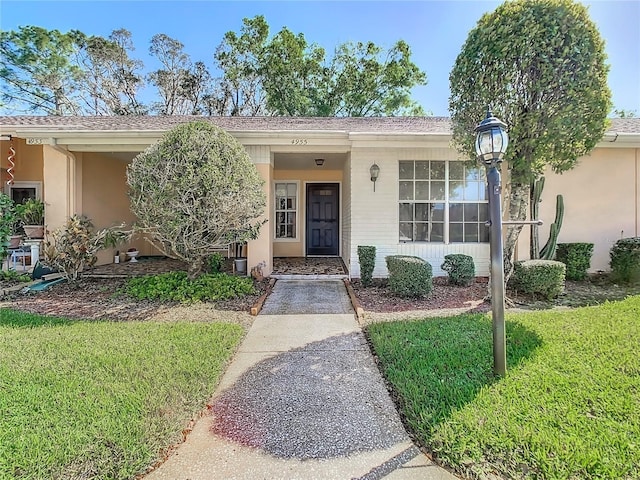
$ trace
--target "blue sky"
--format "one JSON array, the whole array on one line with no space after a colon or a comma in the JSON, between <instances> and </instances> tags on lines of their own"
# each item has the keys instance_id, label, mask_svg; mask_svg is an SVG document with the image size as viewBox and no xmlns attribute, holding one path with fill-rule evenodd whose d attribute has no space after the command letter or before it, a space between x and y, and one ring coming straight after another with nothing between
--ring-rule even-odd
<instances>
[{"instance_id":1,"label":"blue sky","mask_svg":"<svg viewBox=\"0 0 640 480\"><path fill-rule=\"evenodd\" d=\"M164 33L182 42L193 61L202 60L213 70L212 56L224 33L230 30L239 31L243 18L264 15L274 35L284 26L296 33L303 33L307 41L317 43L331 52L336 45L349 41L372 41L387 48L400 39L407 41L412 49L414 62L428 75L428 85L414 89L414 98L435 115L448 115L449 73L468 34L482 14L493 10L502 2L485 0L429 1L216 1L212 0L190 1L90 1L86 0L62 1L0 0L0 29L11 30L28 24L65 32L76 28L87 34L107 36L115 29L125 28L132 32L135 48L134 56L144 61L146 69L153 69L154 63L148 53L149 41L155 33ZM640 0L584 0L605 41L611 67L609 81L615 107L634 111L640 116Z\"/></svg>"}]
</instances>

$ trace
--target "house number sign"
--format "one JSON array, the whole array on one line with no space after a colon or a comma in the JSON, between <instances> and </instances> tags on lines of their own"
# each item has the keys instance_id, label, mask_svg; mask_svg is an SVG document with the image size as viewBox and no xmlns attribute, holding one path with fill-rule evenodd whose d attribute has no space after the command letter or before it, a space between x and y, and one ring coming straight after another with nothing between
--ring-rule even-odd
<instances>
[{"instance_id":1,"label":"house number sign","mask_svg":"<svg viewBox=\"0 0 640 480\"><path fill-rule=\"evenodd\" d=\"M26 144L29 145L41 145L46 144L48 143L48 139L42 138L26 138Z\"/></svg>"},{"instance_id":2,"label":"house number sign","mask_svg":"<svg viewBox=\"0 0 640 480\"><path fill-rule=\"evenodd\" d=\"M298 146L306 145L308 144L308 140L304 138L295 138L291 140L291 144L294 145L300 145Z\"/></svg>"}]
</instances>

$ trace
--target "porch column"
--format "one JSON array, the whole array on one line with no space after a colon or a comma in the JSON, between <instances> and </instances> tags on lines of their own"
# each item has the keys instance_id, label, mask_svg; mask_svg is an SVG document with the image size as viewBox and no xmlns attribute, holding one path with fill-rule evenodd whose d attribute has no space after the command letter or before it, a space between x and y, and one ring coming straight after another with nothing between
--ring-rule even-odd
<instances>
[{"instance_id":1,"label":"porch column","mask_svg":"<svg viewBox=\"0 0 640 480\"><path fill-rule=\"evenodd\" d=\"M249 274L252 268L263 263L262 271L264 276L270 275L273 267L273 249L272 236L273 227L272 222L273 196L272 192L273 180L273 157L268 146L247 146L245 147L257 169L260 175L265 182L263 189L266 195L266 206L264 215L260 218L267 219L267 221L262 227L260 231L259 237L255 240L248 242L247 263L247 273Z\"/></svg>"},{"instance_id":2,"label":"porch column","mask_svg":"<svg viewBox=\"0 0 640 480\"><path fill-rule=\"evenodd\" d=\"M48 230L52 231L64 225L69 217L82 211L82 162L74 154L54 145L43 145L43 176L44 190L43 199L46 205L45 212L45 223Z\"/></svg>"}]
</instances>

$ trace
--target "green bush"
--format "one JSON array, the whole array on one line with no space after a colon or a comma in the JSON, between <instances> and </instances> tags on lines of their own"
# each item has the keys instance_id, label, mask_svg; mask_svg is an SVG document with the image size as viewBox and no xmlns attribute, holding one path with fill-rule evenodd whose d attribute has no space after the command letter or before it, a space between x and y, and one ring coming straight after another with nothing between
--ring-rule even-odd
<instances>
[{"instance_id":1,"label":"green bush","mask_svg":"<svg viewBox=\"0 0 640 480\"><path fill-rule=\"evenodd\" d=\"M357 250L360 268L360 278L362 285L367 286L371 285L373 272L375 266L376 250L376 246L358 246Z\"/></svg>"},{"instance_id":2,"label":"green bush","mask_svg":"<svg viewBox=\"0 0 640 480\"><path fill-rule=\"evenodd\" d=\"M222 271L222 267L224 263L224 258L221 253L216 252L209 256L207 261L209 273L216 274L214 273L219 273Z\"/></svg>"},{"instance_id":3,"label":"green bush","mask_svg":"<svg viewBox=\"0 0 640 480\"><path fill-rule=\"evenodd\" d=\"M640 237L632 237L618 240L610 250L610 264L612 271L612 279L620 282L629 283L640 282Z\"/></svg>"},{"instance_id":4,"label":"green bush","mask_svg":"<svg viewBox=\"0 0 640 480\"><path fill-rule=\"evenodd\" d=\"M558 243L556 253L556 260L566 264L566 278L570 280L584 280L587 276L587 271L590 266L591 256L592 258L594 243Z\"/></svg>"},{"instance_id":5,"label":"green bush","mask_svg":"<svg viewBox=\"0 0 640 480\"><path fill-rule=\"evenodd\" d=\"M394 294L405 297L418 297L428 295L432 290L432 266L427 262L421 258L413 256L394 255L385 257L388 272L389 270L389 287Z\"/></svg>"},{"instance_id":6,"label":"green bush","mask_svg":"<svg viewBox=\"0 0 640 480\"><path fill-rule=\"evenodd\" d=\"M515 290L534 295L541 295L548 300L556 297L564 291L564 287L566 267L564 263L550 260L528 260L514 263L514 271L511 280L512 286Z\"/></svg>"},{"instance_id":7,"label":"green bush","mask_svg":"<svg viewBox=\"0 0 640 480\"><path fill-rule=\"evenodd\" d=\"M451 284L461 286L469 286L474 282L475 276L475 265L472 257L464 254L449 254L444 257L445 261L441 266L442 269L448 273L449 281Z\"/></svg>"},{"instance_id":8,"label":"green bush","mask_svg":"<svg viewBox=\"0 0 640 480\"><path fill-rule=\"evenodd\" d=\"M137 299L155 299L165 301L189 302L225 300L254 293L253 281L249 278L228 275L223 273L213 274L204 274L193 280L188 279L186 272L180 271L157 275L152 275L129 279L124 289L125 293Z\"/></svg>"}]
</instances>

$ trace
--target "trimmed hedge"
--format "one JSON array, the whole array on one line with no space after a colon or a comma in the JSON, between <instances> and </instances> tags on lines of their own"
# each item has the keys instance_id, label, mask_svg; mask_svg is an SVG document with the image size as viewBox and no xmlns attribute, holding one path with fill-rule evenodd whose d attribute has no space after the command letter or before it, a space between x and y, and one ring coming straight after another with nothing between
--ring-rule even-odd
<instances>
[{"instance_id":1,"label":"trimmed hedge","mask_svg":"<svg viewBox=\"0 0 640 480\"><path fill-rule=\"evenodd\" d=\"M363 286L369 286L372 282L372 276L375 265L376 251L376 246L358 246L357 250L360 268L360 279Z\"/></svg>"},{"instance_id":2,"label":"trimmed hedge","mask_svg":"<svg viewBox=\"0 0 640 480\"><path fill-rule=\"evenodd\" d=\"M514 263L514 271L511 280L512 288L518 291L534 295L541 295L548 300L556 297L564 291L565 276L566 268L565 264L557 261L547 260L528 260Z\"/></svg>"},{"instance_id":3,"label":"trimmed hedge","mask_svg":"<svg viewBox=\"0 0 640 480\"><path fill-rule=\"evenodd\" d=\"M640 282L640 237L631 237L618 240L610 250L610 264L612 271L612 279L620 282L627 283Z\"/></svg>"},{"instance_id":4,"label":"trimmed hedge","mask_svg":"<svg viewBox=\"0 0 640 480\"><path fill-rule=\"evenodd\" d=\"M590 266L591 258L593 253L594 243L558 243L556 253L556 259L566 265L566 278L570 280L584 280L587 276L587 271Z\"/></svg>"},{"instance_id":5,"label":"trimmed hedge","mask_svg":"<svg viewBox=\"0 0 640 480\"><path fill-rule=\"evenodd\" d=\"M418 297L425 296L431 293L433 287L432 270L432 266L420 257L397 255L394 255L385 257L387 268L389 272L389 287L394 294L405 297Z\"/></svg>"},{"instance_id":6,"label":"trimmed hedge","mask_svg":"<svg viewBox=\"0 0 640 480\"><path fill-rule=\"evenodd\" d=\"M441 266L442 269L448 273L449 283L460 286L469 286L475 281L475 265L472 257L464 254L449 254L444 257L444 262Z\"/></svg>"}]
</instances>

